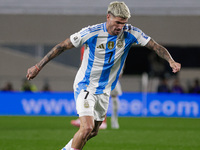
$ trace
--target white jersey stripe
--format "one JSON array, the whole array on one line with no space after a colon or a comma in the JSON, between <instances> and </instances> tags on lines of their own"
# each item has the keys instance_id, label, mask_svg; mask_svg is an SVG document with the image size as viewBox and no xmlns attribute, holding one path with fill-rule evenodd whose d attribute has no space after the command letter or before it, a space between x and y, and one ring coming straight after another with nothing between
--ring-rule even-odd
<instances>
[{"instance_id":1,"label":"white jersey stripe","mask_svg":"<svg viewBox=\"0 0 200 150\"><path fill-rule=\"evenodd\" d=\"M80 67L79 71L78 71L81 75L82 73L82 77L85 77L81 80L79 79L81 76L76 76L75 82L77 80L77 82L73 85L78 85L75 88L78 93L80 93L80 92L83 88L85 91L90 83L90 79L92 67L94 62L95 54L95 49L89 51L87 48L84 53L83 61L82 62L81 66L82 66L84 67ZM97 40L96 36L93 36L93 39L95 40L90 39L94 42L94 44L96 44L95 42L97 41ZM90 46L89 49L92 49ZM86 56L87 54L87 58Z\"/></svg>"}]
</instances>

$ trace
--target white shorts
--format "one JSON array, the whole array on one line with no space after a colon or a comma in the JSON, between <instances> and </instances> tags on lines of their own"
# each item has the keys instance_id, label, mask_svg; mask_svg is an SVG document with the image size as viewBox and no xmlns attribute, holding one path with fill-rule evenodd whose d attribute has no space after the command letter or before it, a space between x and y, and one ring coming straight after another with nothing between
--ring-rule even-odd
<instances>
[{"instance_id":1,"label":"white shorts","mask_svg":"<svg viewBox=\"0 0 200 150\"><path fill-rule=\"evenodd\" d=\"M77 98L76 102L76 106L77 112L79 115L79 117L86 116L93 116L95 121L102 121L104 120L108 109L109 101L109 94L105 93L96 95L97 94L93 94L87 91L81 90Z\"/></svg>"},{"instance_id":2,"label":"white shorts","mask_svg":"<svg viewBox=\"0 0 200 150\"><path fill-rule=\"evenodd\" d=\"M122 90L121 85L118 79L116 86L111 92L111 96L116 96L114 97L122 95Z\"/></svg>"}]
</instances>

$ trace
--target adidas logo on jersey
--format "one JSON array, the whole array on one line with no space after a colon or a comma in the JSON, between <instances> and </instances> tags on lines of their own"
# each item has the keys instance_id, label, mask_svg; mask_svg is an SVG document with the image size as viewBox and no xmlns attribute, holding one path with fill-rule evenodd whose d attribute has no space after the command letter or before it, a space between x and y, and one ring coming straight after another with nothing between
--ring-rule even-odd
<instances>
[{"instance_id":1,"label":"adidas logo on jersey","mask_svg":"<svg viewBox=\"0 0 200 150\"><path fill-rule=\"evenodd\" d=\"M104 45L103 44L99 44L101 45L97 46L97 48L101 49L105 49Z\"/></svg>"}]
</instances>

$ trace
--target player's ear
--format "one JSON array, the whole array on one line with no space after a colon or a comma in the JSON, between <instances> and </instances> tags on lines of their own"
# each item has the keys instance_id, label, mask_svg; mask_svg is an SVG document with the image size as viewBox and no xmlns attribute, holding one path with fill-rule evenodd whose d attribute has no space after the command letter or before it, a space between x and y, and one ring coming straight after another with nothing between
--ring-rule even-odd
<instances>
[{"instance_id":1,"label":"player's ear","mask_svg":"<svg viewBox=\"0 0 200 150\"><path fill-rule=\"evenodd\" d=\"M111 14L109 12L107 15L107 19L108 21L111 17Z\"/></svg>"}]
</instances>

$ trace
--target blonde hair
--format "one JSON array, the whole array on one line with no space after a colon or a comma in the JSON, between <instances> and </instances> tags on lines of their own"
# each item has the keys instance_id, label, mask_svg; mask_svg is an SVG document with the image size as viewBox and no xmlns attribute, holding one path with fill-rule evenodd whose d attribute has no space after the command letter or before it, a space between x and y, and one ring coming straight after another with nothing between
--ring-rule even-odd
<instances>
[{"instance_id":1,"label":"blonde hair","mask_svg":"<svg viewBox=\"0 0 200 150\"><path fill-rule=\"evenodd\" d=\"M125 3L124 2L114 1L115 2L111 2L108 7L107 13L110 13L116 17L126 18L130 18L131 16L129 9Z\"/></svg>"}]
</instances>

